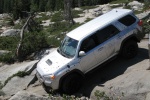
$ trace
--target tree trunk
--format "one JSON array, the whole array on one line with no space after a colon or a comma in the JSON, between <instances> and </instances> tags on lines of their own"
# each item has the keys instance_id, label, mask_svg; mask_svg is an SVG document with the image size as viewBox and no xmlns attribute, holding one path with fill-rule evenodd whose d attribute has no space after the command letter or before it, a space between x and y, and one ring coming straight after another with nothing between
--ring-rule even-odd
<instances>
[{"instance_id":1,"label":"tree trunk","mask_svg":"<svg viewBox=\"0 0 150 100\"><path fill-rule=\"evenodd\" d=\"M81 0L78 0L78 7L79 7L83 6L81 4Z\"/></svg>"},{"instance_id":2,"label":"tree trunk","mask_svg":"<svg viewBox=\"0 0 150 100\"><path fill-rule=\"evenodd\" d=\"M21 55L22 53L21 52L23 40L24 36L24 32L26 28L27 27L29 22L32 17L31 15L27 20L26 22L22 28L20 34L20 40L17 47L16 54L17 58L20 60L21 59Z\"/></svg>"},{"instance_id":3,"label":"tree trunk","mask_svg":"<svg viewBox=\"0 0 150 100\"><path fill-rule=\"evenodd\" d=\"M70 24L74 24L76 22L74 22L71 10L72 4L72 0L64 0L64 16L65 20L69 22Z\"/></svg>"}]
</instances>

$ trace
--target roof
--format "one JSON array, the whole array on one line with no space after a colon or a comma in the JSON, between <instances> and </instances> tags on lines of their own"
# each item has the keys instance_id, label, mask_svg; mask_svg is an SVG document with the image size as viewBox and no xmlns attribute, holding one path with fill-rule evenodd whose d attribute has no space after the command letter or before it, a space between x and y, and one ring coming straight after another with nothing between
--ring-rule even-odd
<instances>
[{"instance_id":1,"label":"roof","mask_svg":"<svg viewBox=\"0 0 150 100\"><path fill-rule=\"evenodd\" d=\"M132 13L132 10L124 9L115 9L111 10L111 11L104 14L84 24L68 33L67 36L68 36L74 39L79 40L80 40L85 37L89 35L90 33L91 35L93 31L94 32L98 29L99 29L112 22L119 19L124 16L130 13Z\"/></svg>"}]
</instances>

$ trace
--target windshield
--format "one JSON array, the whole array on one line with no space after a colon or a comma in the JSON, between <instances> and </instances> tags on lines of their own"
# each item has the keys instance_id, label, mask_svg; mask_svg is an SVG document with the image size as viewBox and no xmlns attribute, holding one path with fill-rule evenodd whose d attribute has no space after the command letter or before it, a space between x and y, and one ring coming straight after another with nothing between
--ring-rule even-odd
<instances>
[{"instance_id":1,"label":"windshield","mask_svg":"<svg viewBox=\"0 0 150 100\"><path fill-rule=\"evenodd\" d=\"M66 36L61 44L62 45L58 48L58 52L62 55L66 57L70 58L74 57L76 52L78 41L71 38L67 36Z\"/></svg>"}]
</instances>

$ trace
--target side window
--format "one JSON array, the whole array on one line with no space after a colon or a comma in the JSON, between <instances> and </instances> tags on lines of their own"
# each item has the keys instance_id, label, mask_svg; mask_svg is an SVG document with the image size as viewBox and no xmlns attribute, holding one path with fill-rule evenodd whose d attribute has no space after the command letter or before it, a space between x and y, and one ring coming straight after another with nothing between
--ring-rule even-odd
<instances>
[{"instance_id":1,"label":"side window","mask_svg":"<svg viewBox=\"0 0 150 100\"><path fill-rule=\"evenodd\" d=\"M89 51L95 47L96 47L96 44L93 38L91 37L93 36L89 37L82 42L80 49L80 51L88 52Z\"/></svg>"},{"instance_id":2,"label":"side window","mask_svg":"<svg viewBox=\"0 0 150 100\"><path fill-rule=\"evenodd\" d=\"M110 25L106 27L105 28L98 31L96 33L99 43L100 44L112 37L120 32L115 26L111 25Z\"/></svg>"},{"instance_id":3,"label":"side window","mask_svg":"<svg viewBox=\"0 0 150 100\"><path fill-rule=\"evenodd\" d=\"M133 16L129 15L128 15L124 17L120 19L119 18L119 22L127 26L129 26L133 24L136 20Z\"/></svg>"}]
</instances>

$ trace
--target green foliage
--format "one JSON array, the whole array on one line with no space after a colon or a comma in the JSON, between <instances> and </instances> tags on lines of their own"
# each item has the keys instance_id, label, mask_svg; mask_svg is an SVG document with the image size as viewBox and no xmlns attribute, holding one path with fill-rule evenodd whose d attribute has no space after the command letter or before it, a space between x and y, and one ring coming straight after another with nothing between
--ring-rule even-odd
<instances>
[{"instance_id":1,"label":"green foliage","mask_svg":"<svg viewBox=\"0 0 150 100\"><path fill-rule=\"evenodd\" d=\"M144 5L143 11L148 10L150 9L150 1L146 0L148 1L145 0Z\"/></svg>"},{"instance_id":2,"label":"green foliage","mask_svg":"<svg viewBox=\"0 0 150 100\"><path fill-rule=\"evenodd\" d=\"M53 22L56 22L64 20L62 11L59 11L55 13L51 18L52 23Z\"/></svg>"},{"instance_id":3,"label":"green foliage","mask_svg":"<svg viewBox=\"0 0 150 100\"><path fill-rule=\"evenodd\" d=\"M0 37L0 42L1 40L0 46L0 50L5 50L10 51L8 53L4 53L4 54L0 56L0 62L9 63L10 64L15 62L15 52L17 45L19 41L19 39L16 35L16 37Z\"/></svg>"},{"instance_id":4,"label":"green foliage","mask_svg":"<svg viewBox=\"0 0 150 100\"><path fill-rule=\"evenodd\" d=\"M113 4L126 3L128 3L130 1L130 2L134 0L112 0L110 3Z\"/></svg>"},{"instance_id":5,"label":"green foliage","mask_svg":"<svg viewBox=\"0 0 150 100\"><path fill-rule=\"evenodd\" d=\"M102 100L100 99L105 100L111 100L113 99L109 98L110 97L106 95L105 92L101 92L98 90L97 89L94 93L95 97L96 95L97 100Z\"/></svg>"},{"instance_id":6,"label":"green foliage","mask_svg":"<svg viewBox=\"0 0 150 100\"><path fill-rule=\"evenodd\" d=\"M70 96L63 94L63 98L62 96L63 100L75 100L78 99L74 97L76 96Z\"/></svg>"},{"instance_id":7,"label":"green foliage","mask_svg":"<svg viewBox=\"0 0 150 100\"><path fill-rule=\"evenodd\" d=\"M146 20L143 20L143 30L144 34L150 34L150 21L148 24L147 20L148 22L148 19L144 19Z\"/></svg>"},{"instance_id":8,"label":"green foliage","mask_svg":"<svg viewBox=\"0 0 150 100\"><path fill-rule=\"evenodd\" d=\"M0 37L0 42L1 40L0 46L0 50L7 50L11 51L15 50L19 41L19 37L17 36L13 36L15 37Z\"/></svg>"},{"instance_id":9,"label":"green foliage","mask_svg":"<svg viewBox=\"0 0 150 100\"><path fill-rule=\"evenodd\" d=\"M21 29L22 27L23 26L19 24L15 24L13 28L16 29Z\"/></svg>"},{"instance_id":10,"label":"green foliage","mask_svg":"<svg viewBox=\"0 0 150 100\"><path fill-rule=\"evenodd\" d=\"M38 15L42 17L36 18L36 22L41 23L42 21L50 19L50 16L47 16L46 13L42 13Z\"/></svg>"},{"instance_id":11,"label":"green foliage","mask_svg":"<svg viewBox=\"0 0 150 100\"><path fill-rule=\"evenodd\" d=\"M49 45L54 46L56 47L60 45L60 42L64 37L66 33L67 32L68 32L74 29L79 26L81 25L78 23L77 23L73 25L69 25L68 22L55 22L55 23L49 26L46 31L48 37L47 40Z\"/></svg>"},{"instance_id":12,"label":"green foliage","mask_svg":"<svg viewBox=\"0 0 150 100\"><path fill-rule=\"evenodd\" d=\"M11 64L15 62L15 55L13 51L13 53L11 52L7 53L6 53L0 56L0 62L2 62L6 63Z\"/></svg>"},{"instance_id":13,"label":"green foliage","mask_svg":"<svg viewBox=\"0 0 150 100\"><path fill-rule=\"evenodd\" d=\"M73 18L77 18L81 16L79 14L83 13L83 11L81 10L73 10L72 12Z\"/></svg>"},{"instance_id":14,"label":"green foliage","mask_svg":"<svg viewBox=\"0 0 150 100\"><path fill-rule=\"evenodd\" d=\"M92 20L92 18L88 18L84 21L87 22L88 22Z\"/></svg>"},{"instance_id":15,"label":"green foliage","mask_svg":"<svg viewBox=\"0 0 150 100\"><path fill-rule=\"evenodd\" d=\"M30 12L45 11L58 11L64 9L64 3L63 5L64 1L62 0L0 0L0 13L4 13L2 12L9 13L13 13L13 17L14 19L18 19L20 17L22 18L23 16L22 11L28 11L26 12L32 11ZM113 0L73 0L72 3L72 7L75 8L73 7L78 7L84 5L82 6L94 6L90 8L92 8L95 6L92 5L95 5L107 3ZM82 7L86 9L90 7Z\"/></svg>"},{"instance_id":16,"label":"green foliage","mask_svg":"<svg viewBox=\"0 0 150 100\"><path fill-rule=\"evenodd\" d=\"M98 6L82 6L81 9L85 10L89 9L93 9L97 7Z\"/></svg>"},{"instance_id":17,"label":"green foliage","mask_svg":"<svg viewBox=\"0 0 150 100\"><path fill-rule=\"evenodd\" d=\"M36 52L42 49L43 48L48 47L47 41L46 40L46 36L44 32L40 31L40 32L35 31L33 32L29 32L24 34L24 38L25 37L23 40L21 52L21 55L22 59L26 58L27 56L34 52Z\"/></svg>"},{"instance_id":18,"label":"green foliage","mask_svg":"<svg viewBox=\"0 0 150 100\"><path fill-rule=\"evenodd\" d=\"M61 94L63 95L56 95L52 93L50 94L49 95L49 99L54 100L89 100L87 98L85 99L81 99L73 95L69 96L71 95Z\"/></svg>"},{"instance_id":19,"label":"green foliage","mask_svg":"<svg viewBox=\"0 0 150 100\"><path fill-rule=\"evenodd\" d=\"M38 10L38 5L37 4L33 4L29 7L31 8L30 11L33 12L37 12Z\"/></svg>"},{"instance_id":20,"label":"green foliage","mask_svg":"<svg viewBox=\"0 0 150 100\"><path fill-rule=\"evenodd\" d=\"M48 0L47 4L46 5L46 11L54 11L55 9L55 1L53 0Z\"/></svg>"},{"instance_id":21,"label":"green foliage","mask_svg":"<svg viewBox=\"0 0 150 100\"><path fill-rule=\"evenodd\" d=\"M118 95L112 91L110 87L110 94L108 96L105 92L97 90L94 92L95 97L96 95L97 100L121 100L121 97L124 97L124 93L122 92L120 96L116 96Z\"/></svg>"},{"instance_id":22,"label":"green foliage","mask_svg":"<svg viewBox=\"0 0 150 100\"><path fill-rule=\"evenodd\" d=\"M14 26L14 24L13 19L12 19L8 17L9 18L5 18L4 21L3 21L6 26Z\"/></svg>"},{"instance_id":23,"label":"green foliage","mask_svg":"<svg viewBox=\"0 0 150 100\"><path fill-rule=\"evenodd\" d=\"M18 72L9 77L5 80L4 85L5 86L8 82L9 81L14 77L18 76L19 77L23 77L27 75L29 75L29 73L22 71L18 71Z\"/></svg>"}]
</instances>

